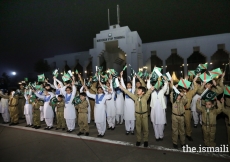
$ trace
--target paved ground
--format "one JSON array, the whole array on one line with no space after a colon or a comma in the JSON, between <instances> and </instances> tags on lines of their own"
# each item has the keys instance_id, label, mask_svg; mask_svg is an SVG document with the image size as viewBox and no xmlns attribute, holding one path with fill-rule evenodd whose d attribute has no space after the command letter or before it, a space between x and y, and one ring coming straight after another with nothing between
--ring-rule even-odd
<instances>
[{"instance_id":1,"label":"paved ground","mask_svg":"<svg viewBox=\"0 0 230 162\"><path fill-rule=\"evenodd\" d=\"M135 147L136 137L135 135L125 135L124 125L117 125L115 131L106 131L104 138L97 138L97 131L94 122L90 124L90 137L82 136L80 137L75 134L78 133L78 126L74 132L70 133L59 130L57 131L53 129L49 131L42 129L37 130L25 127L26 124L24 120L20 120L20 124L17 126L0 125L0 162L7 162L19 160L22 161L69 161L133 161L164 161L174 159L178 161L210 161L229 161L230 159L227 153L220 153L216 154L212 153L203 153L199 154L189 153L183 153L181 149L177 150L172 149L170 111L169 109L167 112L167 125L164 132L165 136L163 141L159 142L155 142L154 132L151 124L149 122L149 142L150 148ZM216 140L217 146L227 144L227 140L226 127L224 121L224 117L220 115L217 121L217 127ZM190 146L199 147L199 145L204 146L202 138L201 126L197 128L193 128L193 142L187 141L185 142ZM45 128L45 123L43 123L41 127Z\"/></svg>"}]
</instances>

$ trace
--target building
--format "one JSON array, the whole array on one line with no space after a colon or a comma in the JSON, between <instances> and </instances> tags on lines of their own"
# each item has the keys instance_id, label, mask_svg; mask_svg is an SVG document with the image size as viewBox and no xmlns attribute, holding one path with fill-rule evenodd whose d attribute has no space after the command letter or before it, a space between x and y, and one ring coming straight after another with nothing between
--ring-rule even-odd
<instances>
[{"instance_id":1,"label":"building","mask_svg":"<svg viewBox=\"0 0 230 162\"><path fill-rule=\"evenodd\" d=\"M53 69L59 68L61 72L66 71L70 69L75 71L76 69L86 77L88 77L95 73L95 66L103 66L104 70L110 68L121 71L126 64L130 64L135 71L146 69L149 73L154 66L162 67L165 74L168 70L171 74L174 70L177 76L182 76L187 75L187 71L196 69L199 63L208 63L208 68L211 69L219 67L224 69L225 65L229 63L230 45L230 33L204 36L156 42L146 43L142 44L142 41L137 31L131 31L128 26L122 27L119 24L110 26L108 30L100 31L93 40L94 44L94 47L88 51L73 53L69 54L57 55L51 58L44 58ZM127 75L130 75L130 68L127 68ZM229 72L229 65L227 69Z\"/></svg>"}]
</instances>

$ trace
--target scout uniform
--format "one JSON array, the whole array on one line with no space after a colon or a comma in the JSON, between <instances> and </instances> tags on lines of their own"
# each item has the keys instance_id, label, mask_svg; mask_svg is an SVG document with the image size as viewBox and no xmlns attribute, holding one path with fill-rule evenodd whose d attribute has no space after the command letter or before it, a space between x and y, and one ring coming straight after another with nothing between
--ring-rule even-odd
<instances>
[{"instance_id":1,"label":"scout uniform","mask_svg":"<svg viewBox=\"0 0 230 162\"><path fill-rule=\"evenodd\" d=\"M19 101L18 97L19 99L18 95L13 95L15 96L10 96L9 101L9 109L11 121L10 125L14 125L18 124L18 120L19 118L18 113L19 115L18 106L18 99Z\"/></svg>"},{"instance_id":2,"label":"scout uniform","mask_svg":"<svg viewBox=\"0 0 230 162\"><path fill-rule=\"evenodd\" d=\"M184 106L187 102L187 98L186 95L182 95L184 96L179 100L173 101L173 92L171 92L170 97L170 98L172 105L172 137L173 145L176 145L177 147L178 136L178 132L179 132L181 144L183 146L185 143L185 138L184 119L185 111Z\"/></svg>"},{"instance_id":3,"label":"scout uniform","mask_svg":"<svg viewBox=\"0 0 230 162\"><path fill-rule=\"evenodd\" d=\"M198 83L194 82L193 81L194 89L191 89L185 94L187 98L187 104L184 106L185 110L184 121L185 119L185 127L186 127L185 131L186 137L187 135L190 139L191 137L192 130L191 127L191 103L193 96L196 94L197 90L197 84Z\"/></svg>"},{"instance_id":4,"label":"scout uniform","mask_svg":"<svg viewBox=\"0 0 230 162\"><path fill-rule=\"evenodd\" d=\"M60 128L62 128L64 131L65 127L65 123L64 114L65 102L63 99L62 101L58 101L55 105L56 109L57 109L56 111L57 125L56 130Z\"/></svg>"},{"instance_id":5,"label":"scout uniform","mask_svg":"<svg viewBox=\"0 0 230 162\"><path fill-rule=\"evenodd\" d=\"M140 97L136 96L138 95L133 94L127 90L125 89L122 90L133 99L135 103L135 109L136 127L136 131L137 141L136 145L138 146L140 145L142 133L143 133L143 140L144 142L148 142L148 136L149 132L148 127L148 116L147 101L150 96L150 95L152 92L152 90L150 89L146 92L147 93ZM148 145L147 143L147 145L146 148Z\"/></svg>"},{"instance_id":6,"label":"scout uniform","mask_svg":"<svg viewBox=\"0 0 230 162\"><path fill-rule=\"evenodd\" d=\"M217 102L217 105L218 109L217 109L214 107L213 107L209 109L208 110L205 106L201 106L199 100L196 105L198 110L201 112L202 112L202 127L204 139L205 146L211 147L215 147L216 145L215 141L216 125L216 116L221 113L223 105L219 102Z\"/></svg>"},{"instance_id":7,"label":"scout uniform","mask_svg":"<svg viewBox=\"0 0 230 162\"><path fill-rule=\"evenodd\" d=\"M18 97L18 104L19 118L25 118L24 113L24 105L25 107L26 100L24 96L24 89L20 89L20 95Z\"/></svg>"},{"instance_id":8,"label":"scout uniform","mask_svg":"<svg viewBox=\"0 0 230 162\"><path fill-rule=\"evenodd\" d=\"M87 133L89 132L88 119L87 120L88 113L87 115L88 111L88 104L87 100L85 100L80 103L81 104L76 105L76 107L78 110L78 121L79 129L80 133Z\"/></svg>"},{"instance_id":9,"label":"scout uniform","mask_svg":"<svg viewBox=\"0 0 230 162\"><path fill-rule=\"evenodd\" d=\"M40 100L36 101L32 103L33 109L33 119L34 127L35 129L39 129L41 127L40 120L40 106L43 106L44 102Z\"/></svg>"},{"instance_id":10,"label":"scout uniform","mask_svg":"<svg viewBox=\"0 0 230 162\"><path fill-rule=\"evenodd\" d=\"M225 113L228 117L227 129L228 137L228 147L229 149L227 149L230 150L230 114L230 108L225 108L227 107L223 108L223 113ZM229 151L229 155L230 153L230 151Z\"/></svg>"}]
</instances>

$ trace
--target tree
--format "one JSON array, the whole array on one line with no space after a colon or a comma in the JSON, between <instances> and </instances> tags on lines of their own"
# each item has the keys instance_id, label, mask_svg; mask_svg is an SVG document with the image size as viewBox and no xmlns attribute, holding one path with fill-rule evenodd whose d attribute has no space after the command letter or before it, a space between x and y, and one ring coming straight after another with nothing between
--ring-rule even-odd
<instances>
[{"instance_id":1,"label":"tree","mask_svg":"<svg viewBox=\"0 0 230 162\"><path fill-rule=\"evenodd\" d=\"M34 68L35 72L41 73L48 72L50 70L50 66L48 64L46 60L42 59L38 60L35 64Z\"/></svg>"}]
</instances>

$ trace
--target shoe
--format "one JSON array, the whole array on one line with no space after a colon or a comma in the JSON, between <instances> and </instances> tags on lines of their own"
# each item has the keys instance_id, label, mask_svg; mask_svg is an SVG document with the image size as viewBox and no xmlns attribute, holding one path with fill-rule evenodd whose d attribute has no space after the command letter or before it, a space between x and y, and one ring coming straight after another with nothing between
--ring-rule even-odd
<instances>
[{"instance_id":1,"label":"shoe","mask_svg":"<svg viewBox=\"0 0 230 162\"><path fill-rule=\"evenodd\" d=\"M144 143L144 147L148 147L148 142L146 140Z\"/></svg>"},{"instance_id":2,"label":"shoe","mask_svg":"<svg viewBox=\"0 0 230 162\"><path fill-rule=\"evenodd\" d=\"M26 125L25 127L30 127L30 125Z\"/></svg>"},{"instance_id":3,"label":"shoe","mask_svg":"<svg viewBox=\"0 0 230 162\"><path fill-rule=\"evenodd\" d=\"M57 130L59 130L59 128L54 129Z\"/></svg>"},{"instance_id":4,"label":"shoe","mask_svg":"<svg viewBox=\"0 0 230 162\"><path fill-rule=\"evenodd\" d=\"M32 126L32 128L36 128L38 126L33 125L35 126Z\"/></svg>"},{"instance_id":5,"label":"shoe","mask_svg":"<svg viewBox=\"0 0 230 162\"><path fill-rule=\"evenodd\" d=\"M50 128L48 127L46 127L43 129L47 130Z\"/></svg>"},{"instance_id":6,"label":"shoe","mask_svg":"<svg viewBox=\"0 0 230 162\"><path fill-rule=\"evenodd\" d=\"M114 128L116 127L112 128L110 129L112 130L116 129Z\"/></svg>"},{"instance_id":7,"label":"shoe","mask_svg":"<svg viewBox=\"0 0 230 162\"><path fill-rule=\"evenodd\" d=\"M174 144L173 143L173 148L178 149L178 145Z\"/></svg>"},{"instance_id":8,"label":"shoe","mask_svg":"<svg viewBox=\"0 0 230 162\"><path fill-rule=\"evenodd\" d=\"M100 137L102 135L98 134L97 137Z\"/></svg>"},{"instance_id":9,"label":"shoe","mask_svg":"<svg viewBox=\"0 0 230 162\"><path fill-rule=\"evenodd\" d=\"M159 141L163 141L163 138L159 138Z\"/></svg>"},{"instance_id":10,"label":"shoe","mask_svg":"<svg viewBox=\"0 0 230 162\"><path fill-rule=\"evenodd\" d=\"M102 137L100 138L104 137L105 134L99 136Z\"/></svg>"},{"instance_id":11,"label":"shoe","mask_svg":"<svg viewBox=\"0 0 230 162\"><path fill-rule=\"evenodd\" d=\"M50 130L54 127L50 126L52 127L48 127L48 130Z\"/></svg>"},{"instance_id":12,"label":"shoe","mask_svg":"<svg viewBox=\"0 0 230 162\"><path fill-rule=\"evenodd\" d=\"M2 124L8 124L10 122L2 122Z\"/></svg>"},{"instance_id":13,"label":"shoe","mask_svg":"<svg viewBox=\"0 0 230 162\"><path fill-rule=\"evenodd\" d=\"M112 128L113 127L109 127L108 129L107 127L107 130L111 130Z\"/></svg>"},{"instance_id":14,"label":"shoe","mask_svg":"<svg viewBox=\"0 0 230 162\"><path fill-rule=\"evenodd\" d=\"M9 126L12 126L13 124L14 123L10 123Z\"/></svg>"},{"instance_id":15,"label":"shoe","mask_svg":"<svg viewBox=\"0 0 230 162\"><path fill-rule=\"evenodd\" d=\"M128 131L127 130L126 135L129 135L130 132Z\"/></svg>"},{"instance_id":16,"label":"shoe","mask_svg":"<svg viewBox=\"0 0 230 162\"><path fill-rule=\"evenodd\" d=\"M28 126L32 127L35 125L32 124Z\"/></svg>"},{"instance_id":17,"label":"shoe","mask_svg":"<svg viewBox=\"0 0 230 162\"><path fill-rule=\"evenodd\" d=\"M18 123L13 123L13 125L18 125L20 123L16 122Z\"/></svg>"},{"instance_id":18,"label":"shoe","mask_svg":"<svg viewBox=\"0 0 230 162\"><path fill-rule=\"evenodd\" d=\"M186 134L186 138L190 141L194 141L193 140L191 136L187 136Z\"/></svg>"},{"instance_id":19,"label":"shoe","mask_svg":"<svg viewBox=\"0 0 230 162\"><path fill-rule=\"evenodd\" d=\"M140 146L140 142L136 142L136 146Z\"/></svg>"},{"instance_id":20,"label":"shoe","mask_svg":"<svg viewBox=\"0 0 230 162\"><path fill-rule=\"evenodd\" d=\"M157 141L157 142L161 140L159 138L155 140Z\"/></svg>"},{"instance_id":21,"label":"shoe","mask_svg":"<svg viewBox=\"0 0 230 162\"><path fill-rule=\"evenodd\" d=\"M85 136L89 136L89 133L87 132L86 131Z\"/></svg>"},{"instance_id":22,"label":"shoe","mask_svg":"<svg viewBox=\"0 0 230 162\"><path fill-rule=\"evenodd\" d=\"M73 131L74 130L69 130L69 133L72 133Z\"/></svg>"},{"instance_id":23,"label":"shoe","mask_svg":"<svg viewBox=\"0 0 230 162\"><path fill-rule=\"evenodd\" d=\"M70 132L70 130L65 131L68 132Z\"/></svg>"},{"instance_id":24,"label":"shoe","mask_svg":"<svg viewBox=\"0 0 230 162\"><path fill-rule=\"evenodd\" d=\"M41 128L41 126L36 126L35 129L37 129Z\"/></svg>"},{"instance_id":25,"label":"shoe","mask_svg":"<svg viewBox=\"0 0 230 162\"><path fill-rule=\"evenodd\" d=\"M194 125L194 128L197 128L197 125Z\"/></svg>"},{"instance_id":26,"label":"shoe","mask_svg":"<svg viewBox=\"0 0 230 162\"><path fill-rule=\"evenodd\" d=\"M181 147L183 150L183 147L186 147L185 144L182 144Z\"/></svg>"},{"instance_id":27,"label":"shoe","mask_svg":"<svg viewBox=\"0 0 230 162\"><path fill-rule=\"evenodd\" d=\"M134 131L131 131L131 134L134 135Z\"/></svg>"},{"instance_id":28,"label":"shoe","mask_svg":"<svg viewBox=\"0 0 230 162\"><path fill-rule=\"evenodd\" d=\"M64 129L66 128L62 128L62 131L66 130Z\"/></svg>"},{"instance_id":29,"label":"shoe","mask_svg":"<svg viewBox=\"0 0 230 162\"><path fill-rule=\"evenodd\" d=\"M84 134L85 133L79 132L77 135L79 136Z\"/></svg>"}]
</instances>

